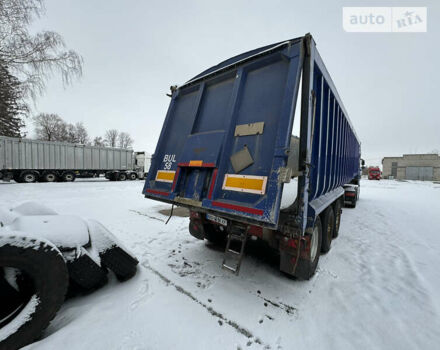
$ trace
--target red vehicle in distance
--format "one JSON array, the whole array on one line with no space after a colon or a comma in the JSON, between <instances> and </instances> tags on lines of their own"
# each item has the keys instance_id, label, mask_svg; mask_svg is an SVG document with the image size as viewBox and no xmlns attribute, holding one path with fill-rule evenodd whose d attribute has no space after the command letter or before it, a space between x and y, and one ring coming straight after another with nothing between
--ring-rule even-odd
<instances>
[{"instance_id":1,"label":"red vehicle in distance","mask_svg":"<svg viewBox=\"0 0 440 350\"><path fill-rule=\"evenodd\" d=\"M379 167L369 167L368 170L368 179L371 180L380 180L381 178L381 171Z\"/></svg>"}]
</instances>

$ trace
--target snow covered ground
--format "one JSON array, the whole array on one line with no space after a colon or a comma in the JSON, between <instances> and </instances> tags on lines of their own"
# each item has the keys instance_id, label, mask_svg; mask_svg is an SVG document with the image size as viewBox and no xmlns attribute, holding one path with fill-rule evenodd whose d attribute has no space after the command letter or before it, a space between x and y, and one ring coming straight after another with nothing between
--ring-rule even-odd
<instances>
[{"instance_id":1,"label":"snow covered ground","mask_svg":"<svg viewBox=\"0 0 440 350\"><path fill-rule=\"evenodd\" d=\"M313 279L301 282L290 279L279 273L276 260L256 242L249 241L239 277L220 269L223 253L218 248L193 238L187 231L188 217L175 217L165 226L166 216L158 212L169 206L142 198L142 181L126 182L109 182L105 180L79 180L73 183L26 184L0 183L0 205L15 205L28 200L40 201L60 213L78 215L99 220L113 232L137 256L141 263L137 276L128 282L119 283L112 277L108 285L90 295L69 300L64 305L39 342L29 345L28 349L259 349L438 349L440 339L440 184L383 180L378 182L363 180L360 200L356 209L344 209L339 237L333 242L331 251L320 259L318 270Z\"/></svg>"}]
</instances>

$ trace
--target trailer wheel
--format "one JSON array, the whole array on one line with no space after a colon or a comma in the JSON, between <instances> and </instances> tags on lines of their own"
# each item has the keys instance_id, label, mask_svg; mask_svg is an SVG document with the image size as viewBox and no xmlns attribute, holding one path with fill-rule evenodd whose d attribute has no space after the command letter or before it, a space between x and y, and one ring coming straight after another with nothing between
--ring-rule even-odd
<instances>
[{"instance_id":1,"label":"trailer wheel","mask_svg":"<svg viewBox=\"0 0 440 350\"><path fill-rule=\"evenodd\" d=\"M62 256L58 249L49 243L23 236L2 236L0 251L0 293L2 304L0 308L0 349L16 349L26 346L38 338L43 330L47 327L64 301L68 285L68 272Z\"/></svg>"},{"instance_id":2,"label":"trailer wheel","mask_svg":"<svg viewBox=\"0 0 440 350\"><path fill-rule=\"evenodd\" d=\"M21 178L19 174L14 174L13 176L13 180L17 183L22 183L22 182Z\"/></svg>"},{"instance_id":3,"label":"trailer wheel","mask_svg":"<svg viewBox=\"0 0 440 350\"><path fill-rule=\"evenodd\" d=\"M326 253L330 250L332 240L334 236L335 226L335 216L334 211L332 206L329 206L325 211L323 214L322 225L322 230L323 232L322 237L321 252Z\"/></svg>"},{"instance_id":4,"label":"trailer wheel","mask_svg":"<svg viewBox=\"0 0 440 350\"><path fill-rule=\"evenodd\" d=\"M57 175L55 173L51 172L48 172L44 174L42 178L44 182L55 182L57 179Z\"/></svg>"},{"instance_id":5,"label":"trailer wheel","mask_svg":"<svg viewBox=\"0 0 440 350\"><path fill-rule=\"evenodd\" d=\"M127 174L122 172L119 174L119 181L123 181L127 180Z\"/></svg>"},{"instance_id":6,"label":"trailer wheel","mask_svg":"<svg viewBox=\"0 0 440 350\"><path fill-rule=\"evenodd\" d=\"M298 279L303 280L307 280L311 278L314 274L316 270L319 260L321 248L322 238L322 227L319 215L316 219L310 239L309 258L307 259L299 257L298 263L294 275Z\"/></svg>"},{"instance_id":7,"label":"trailer wheel","mask_svg":"<svg viewBox=\"0 0 440 350\"><path fill-rule=\"evenodd\" d=\"M340 225L341 217L342 213L341 204L341 199L337 199L334 205L335 220L335 224L333 238L334 238L338 237Z\"/></svg>"},{"instance_id":8,"label":"trailer wheel","mask_svg":"<svg viewBox=\"0 0 440 350\"><path fill-rule=\"evenodd\" d=\"M66 172L64 173L63 173L62 177L62 181L65 182L73 182L75 179L75 174L72 172Z\"/></svg>"},{"instance_id":9,"label":"trailer wheel","mask_svg":"<svg viewBox=\"0 0 440 350\"><path fill-rule=\"evenodd\" d=\"M129 179L132 180L136 180L137 178L137 174L133 172L129 174Z\"/></svg>"},{"instance_id":10,"label":"trailer wheel","mask_svg":"<svg viewBox=\"0 0 440 350\"><path fill-rule=\"evenodd\" d=\"M20 179L22 183L34 183L37 181L37 177L36 173L30 171L26 171L21 174Z\"/></svg>"},{"instance_id":11,"label":"trailer wheel","mask_svg":"<svg viewBox=\"0 0 440 350\"><path fill-rule=\"evenodd\" d=\"M203 224L204 231L204 235L205 237L210 243L218 245L223 243L225 242L227 238L227 234L226 230L222 231L220 229L218 225L215 225L207 223Z\"/></svg>"}]
</instances>

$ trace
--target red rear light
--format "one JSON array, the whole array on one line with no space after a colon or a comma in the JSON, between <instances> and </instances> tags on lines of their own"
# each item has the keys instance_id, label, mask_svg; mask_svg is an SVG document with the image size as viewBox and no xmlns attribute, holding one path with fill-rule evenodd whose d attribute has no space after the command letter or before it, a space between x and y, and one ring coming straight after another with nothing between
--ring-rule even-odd
<instances>
[{"instance_id":1,"label":"red rear light","mask_svg":"<svg viewBox=\"0 0 440 350\"><path fill-rule=\"evenodd\" d=\"M190 218L196 219L200 219L200 213L198 212L190 211Z\"/></svg>"},{"instance_id":2,"label":"red rear light","mask_svg":"<svg viewBox=\"0 0 440 350\"><path fill-rule=\"evenodd\" d=\"M350 197L355 197L356 194L353 192L345 192L345 196Z\"/></svg>"},{"instance_id":3,"label":"red rear light","mask_svg":"<svg viewBox=\"0 0 440 350\"><path fill-rule=\"evenodd\" d=\"M252 235L262 238L263 234L263 230L262 227L256 226L250 226L249 230L248 231L249 234Z\"/></svg>"}]
</instances>

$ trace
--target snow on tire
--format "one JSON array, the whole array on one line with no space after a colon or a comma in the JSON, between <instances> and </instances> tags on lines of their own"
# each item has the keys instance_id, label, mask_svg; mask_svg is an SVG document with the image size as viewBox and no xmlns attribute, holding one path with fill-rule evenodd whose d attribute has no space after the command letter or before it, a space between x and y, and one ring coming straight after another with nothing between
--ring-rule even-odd
<instances>
[{"instance_id":1,"label":"snow on tire","mask_svg":"<svg viewBox=\"0 0 440 350\"><path fill-rule=\"evenodd\" d=\"M32 238L15 232L3 231L0 236L0 277L2 286L8 288L1 288L0 292L2 304L16 303L8 309L4 307L0 308L0 349L18 349L32 342L40 336L42 331L47 327L64 301L68 286L68 273L65 262L59 250L49 241Z\"/></svg>"},{"instance_id":2,"label":"snow on tire","mask_svg":"<svg viewBox=\"0 0 440 350\"><path fill-rule=\"evenodd\" d=\"M129 252L117 239L116 237L101 224L94 220L89 220L87 221L91 238L92 247L98 251L102 266L106 267L112 271L120 281L126 281L135 275L137 271L138 260L133 256Z\"/></svg>"}]
</instances>

